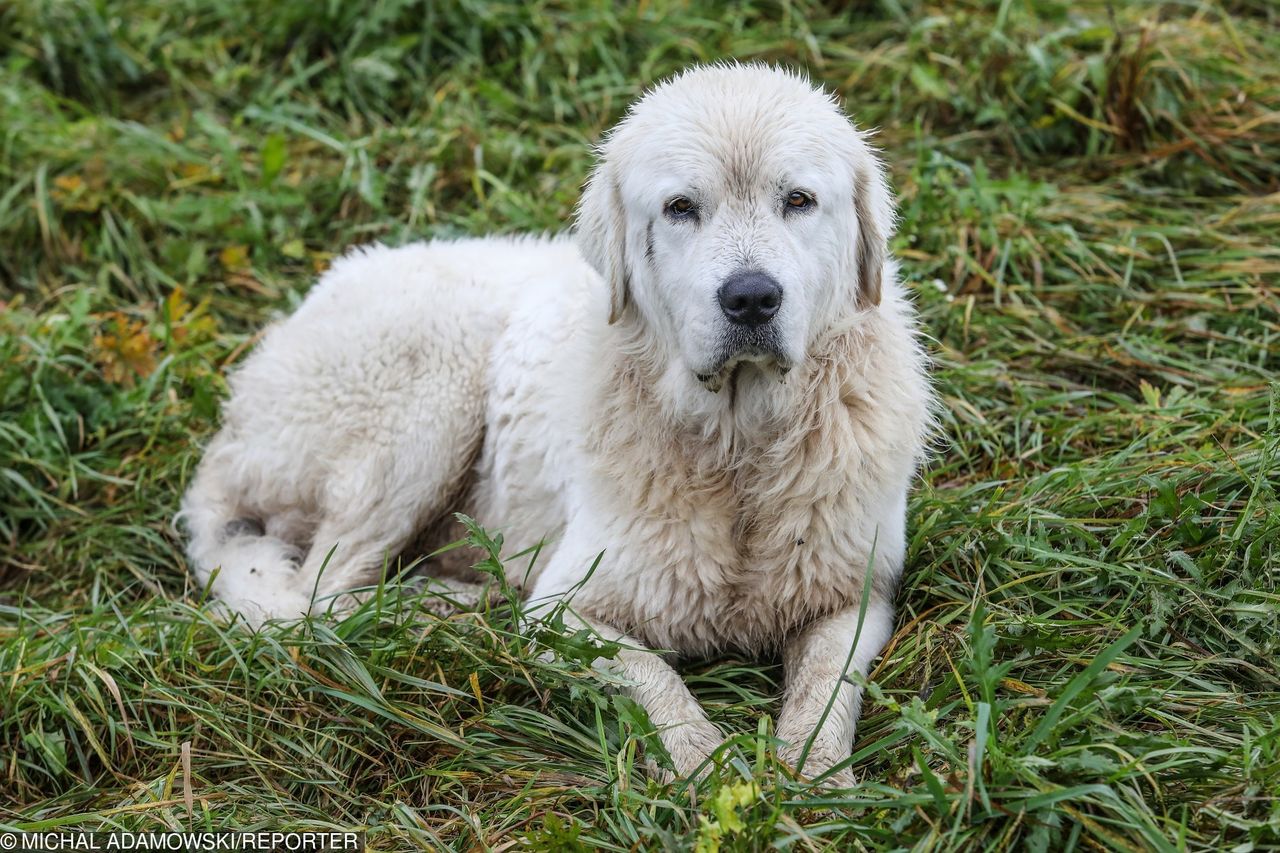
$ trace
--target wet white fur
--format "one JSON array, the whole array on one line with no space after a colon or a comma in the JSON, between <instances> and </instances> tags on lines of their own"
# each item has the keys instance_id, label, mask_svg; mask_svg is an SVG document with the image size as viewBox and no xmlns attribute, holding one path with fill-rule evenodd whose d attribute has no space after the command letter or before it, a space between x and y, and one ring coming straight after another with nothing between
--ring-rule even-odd
<instances>
[{"instance_id":1,"label":"wet white fur","mask_svg":"<svg viewBox=\"0 0 1280 853\"><path fill-rule=\"evenodd\" d=\"M294 315L274 327L234 376L223 420L183 503L194 573L228 604L256 618L294 615L371 579L419 532L448 511L466 509L517 548L547 541L526 587L534 610L569 594L580 617L632 646L614 664L647 709L681 772L692 771L722 739L657 647L696 657L727 649L783 652L788 686L777 730L793 763L814 733L804 773L815 775L849 756L859 697L846 672L864 674L892 632L892 598L904 557L906 496L926 439L931 398L913 316L886 246L894 224L891 200L877 157L832 101L799 77L761 66L718 66L691 70L648 92L608 138L581 202L577 238L489 239L357 250L334 265ZM785 290L777 324L782 360L752 360L724 372L718 393L697 377L715 368L715 347L727 328L714 294L726 275L746 266L772 274ZM699 204L698 222L672 221L662 209L677 194ZM813 195L817 208L798 216L783 214L786 195L797 187ZM234 523L244 517L262 521L264 536ZM858 619L864 589L869 595L865 622Z\"/></svg>"}]
</instances>

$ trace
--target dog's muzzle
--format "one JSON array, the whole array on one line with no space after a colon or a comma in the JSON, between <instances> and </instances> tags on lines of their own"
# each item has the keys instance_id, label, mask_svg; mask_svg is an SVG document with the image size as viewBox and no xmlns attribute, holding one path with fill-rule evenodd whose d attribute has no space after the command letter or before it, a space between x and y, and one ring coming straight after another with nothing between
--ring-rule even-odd
<instances>
[{"instance_id":1,"label":"dog's muzzle","mask_svg":"<svg viewBox=\"0 0 1280 853\"><path fill-rule=\"evenodd\" d=\"M738 369L748 365L754 365L766 371L773 370L780 382L784 380L792 365L783 351L776 330L770 325L752 327L733 326L728 329L721 340L714 366L709 372L696 372L696 377L703 386L714 393L718 393Z\"/></svg>"}]
</instances>

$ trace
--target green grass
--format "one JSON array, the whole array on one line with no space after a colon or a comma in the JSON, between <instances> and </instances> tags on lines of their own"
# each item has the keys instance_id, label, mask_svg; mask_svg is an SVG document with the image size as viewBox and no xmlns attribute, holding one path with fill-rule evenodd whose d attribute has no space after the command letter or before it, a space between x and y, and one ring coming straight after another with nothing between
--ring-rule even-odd
<instances>
[{"instance_id":1,"label":"green grass","mask_svg":"<svg viewBox=\"0 0 1280 853\"><path fill-rule=\"evenodd\" d=\"M729 14L712 2L574 3L248 0L20 0L0 6L0 827L367 827L372 848L797 849L1257 849L1280 844L1280 174L1280 10L1267 0L1151 2L749 3ZM911 502L909 561L896 636L875 673L855 749L860 787L834 796L792 780L772 761L768 727L781 688L775 663L732 659L689 665L687 678L716 721L737 736L718 775L695 790L659 787L637 768L637 751L653 739L644 716L590 673L580 642L520 636L508 606L434 620L396 592L341 621L314 619L252 635L212 617L191 585L170 518L216 416L226 374L265 320L294 306L332 254L355 242L562 228L591 162L589 146L646 84L686 64L728 56L798 65L840 92L861 124L878 127L904 213L896 247L933 341L946 435Z\"/></svg>"}]
</instances>

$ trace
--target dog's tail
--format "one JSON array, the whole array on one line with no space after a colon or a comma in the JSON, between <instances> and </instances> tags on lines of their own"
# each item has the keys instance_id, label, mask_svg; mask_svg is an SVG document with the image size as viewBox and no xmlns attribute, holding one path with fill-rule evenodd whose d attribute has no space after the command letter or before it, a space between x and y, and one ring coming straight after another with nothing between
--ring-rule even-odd
<instances>
[{"instance_id":1,"label":"dog's tail","mask_svg":"<svg viewBox=\"0 0 1280 853\"><path fill-rule=\"evenodd\" d=\"M297 570L302 555L296 546L266 533L262 521L243 511L238 493L210 465L202 465L184 498L175 523L189 535L188 554L190 566L202 596L207 589L224 605L255 623L271 617L295 617L310 611L312 590L306 590Z\"/></svg>"}]
</instances>

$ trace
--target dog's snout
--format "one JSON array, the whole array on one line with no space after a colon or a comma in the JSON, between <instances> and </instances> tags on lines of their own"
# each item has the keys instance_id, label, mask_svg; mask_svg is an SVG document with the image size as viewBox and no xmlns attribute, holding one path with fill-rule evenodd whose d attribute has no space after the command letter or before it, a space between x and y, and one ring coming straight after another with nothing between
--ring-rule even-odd
<instances>
[{"instance_id":1,"label":"dog's snout","mask_svg":"<svg viewBox=\"0 0 1280 853\"><path fill-rule=\"evenodd\" d=\"M720 306L726 317L735 325L758 326L769 322L780 309L783 293L782 288L772 276L757 270L746 270L735 273L725 280L717 294Z\"/></svg>"}]
</instances>

